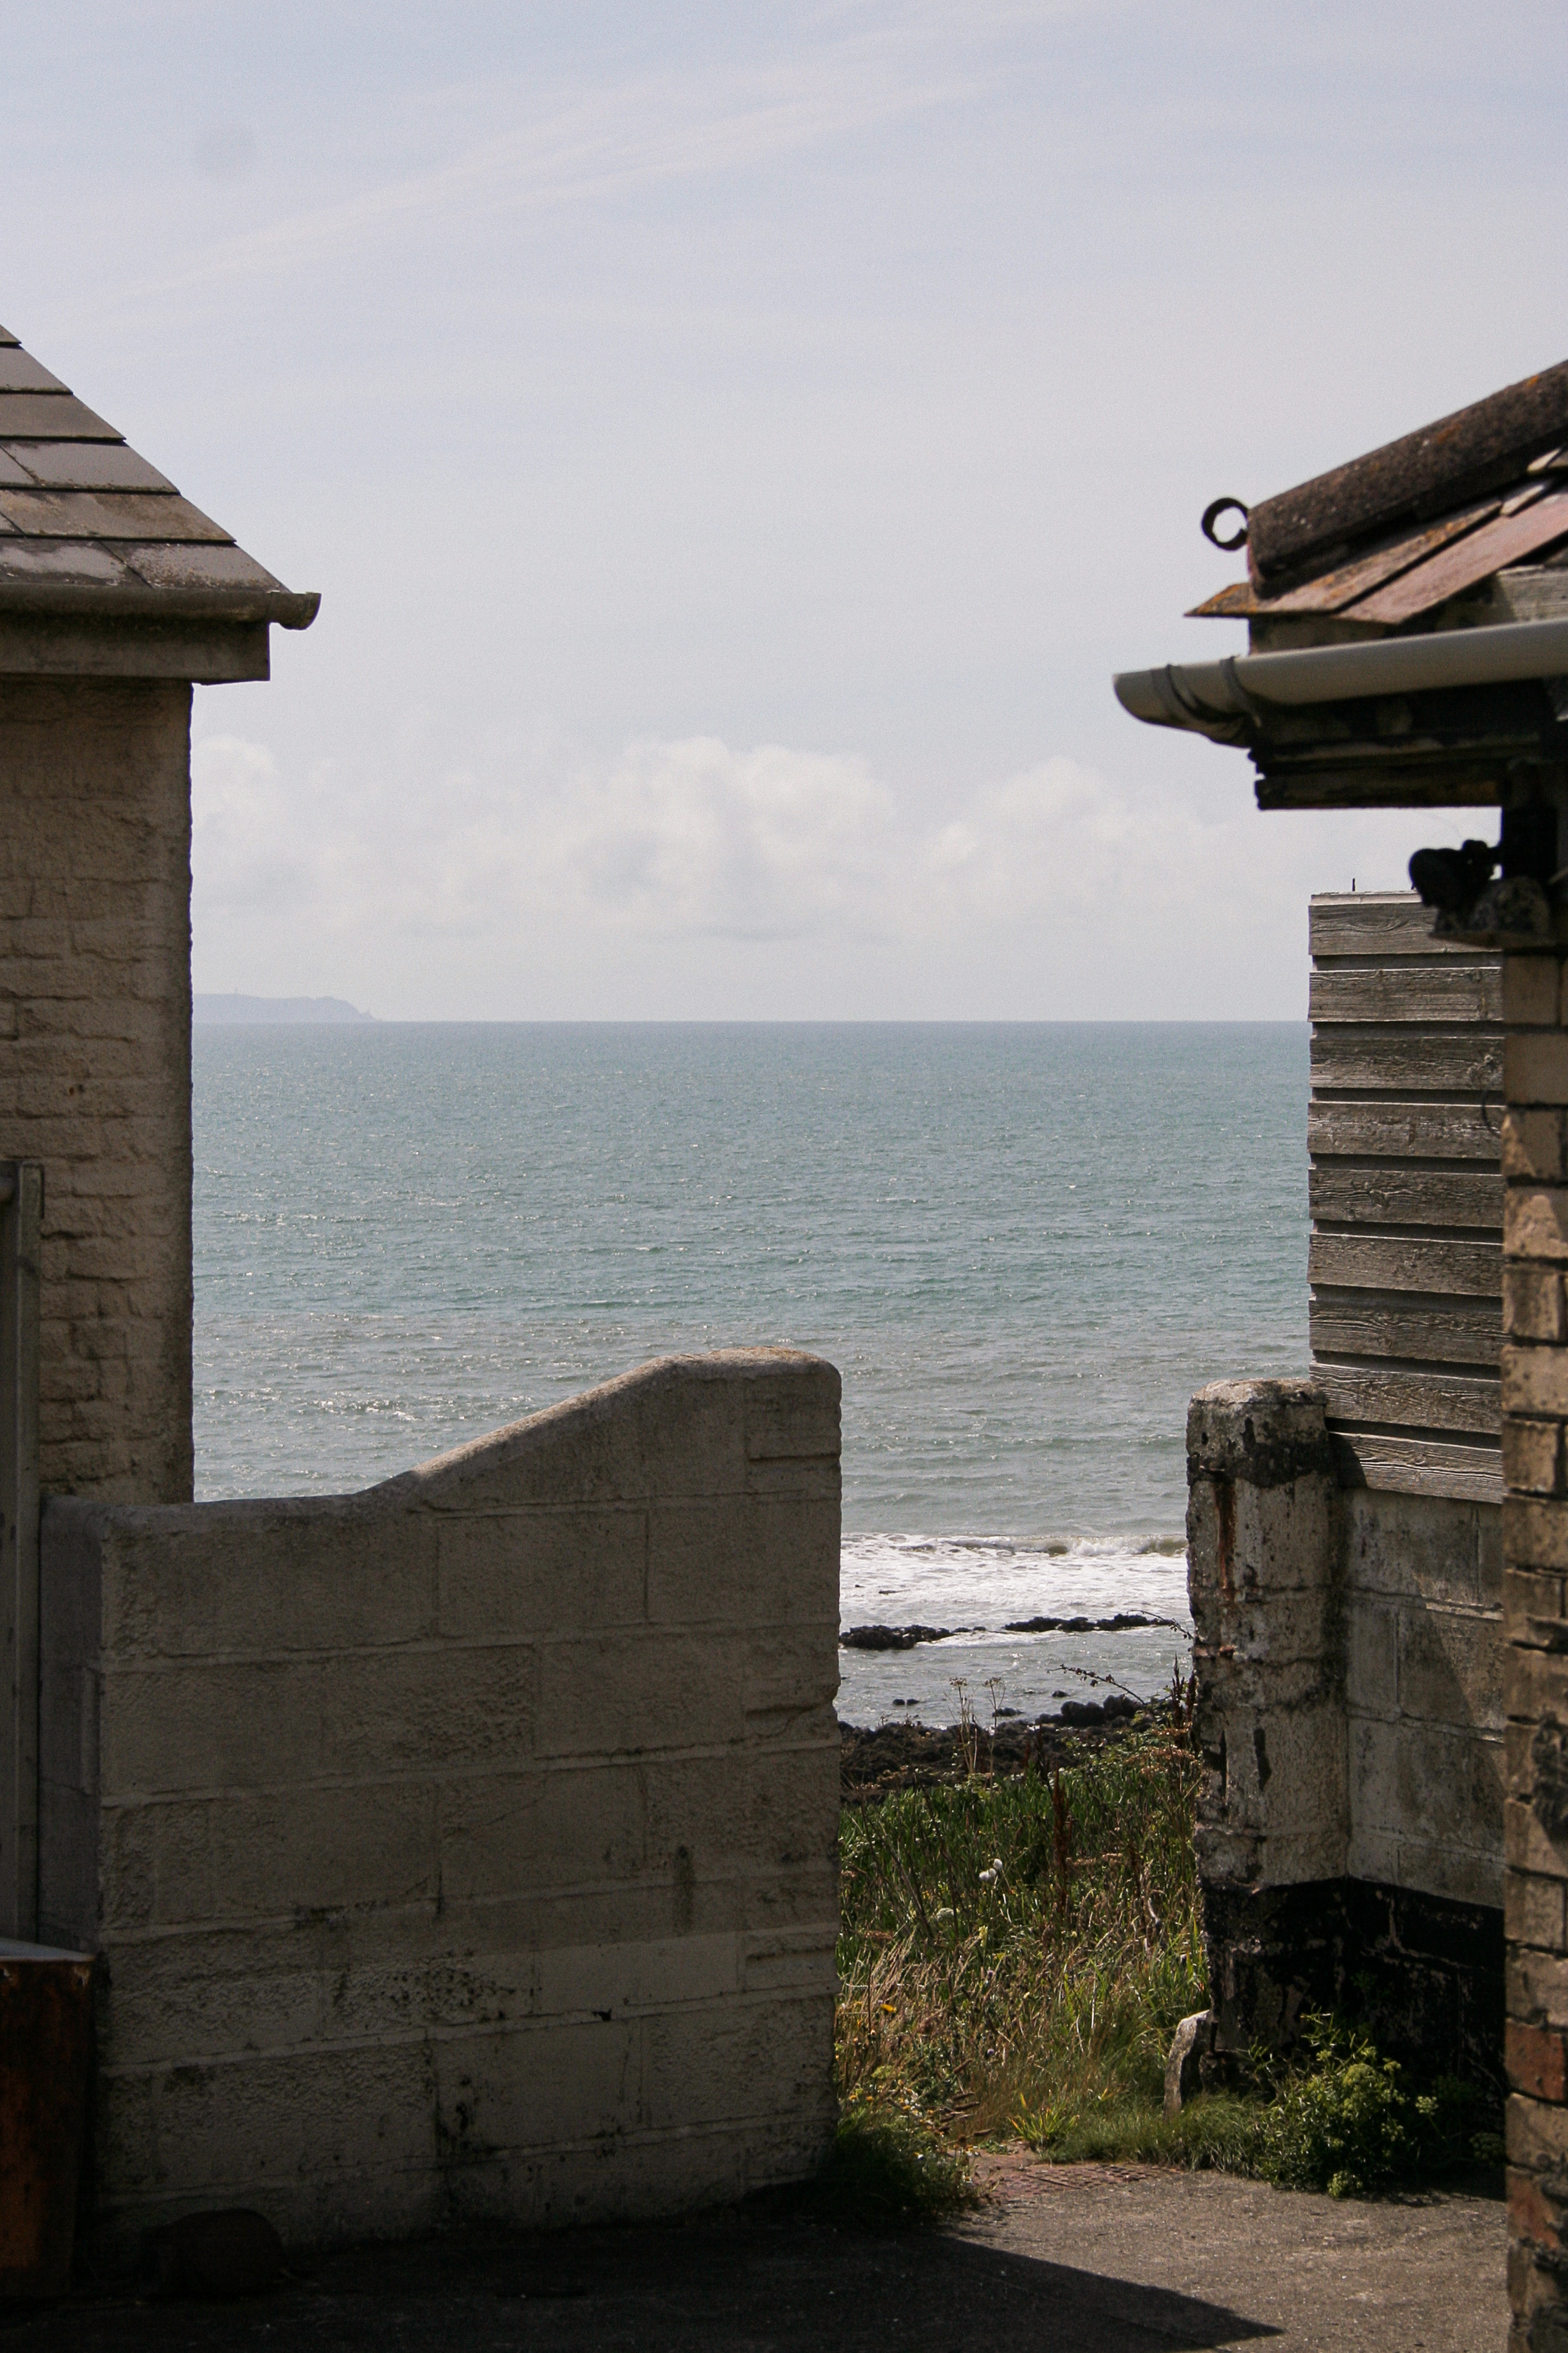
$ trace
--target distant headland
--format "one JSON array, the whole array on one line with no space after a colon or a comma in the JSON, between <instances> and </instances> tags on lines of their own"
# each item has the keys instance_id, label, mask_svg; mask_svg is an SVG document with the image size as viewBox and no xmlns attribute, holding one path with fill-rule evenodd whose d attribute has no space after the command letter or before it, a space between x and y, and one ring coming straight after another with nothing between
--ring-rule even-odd
<instances>
[{"instance_id":1,"label":"distant headland","mask_svg":"<svg viewBox=\"0 0 1568 2353\"><path fill-rule=\"evenodd\" d=\"M195 1025L344 1023L360 1024L373 1023L377 1017L358 1009L345 1000L333 997L273 997L236 994L195 994L193 997L193 1019Z\"/></svg>"}]
</instances>

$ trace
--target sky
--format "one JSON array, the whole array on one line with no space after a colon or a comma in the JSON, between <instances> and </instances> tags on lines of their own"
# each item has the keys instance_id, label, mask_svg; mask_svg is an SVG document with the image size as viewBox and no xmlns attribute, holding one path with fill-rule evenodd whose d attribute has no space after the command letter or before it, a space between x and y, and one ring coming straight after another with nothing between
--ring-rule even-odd
<instances>
[{"instance_id":1,"label":"sky","mask_svg":"<svg viewBox=\"0 0 1568 2353\"><path fill-rule=\"evenodd\" d=\"M1263 498L1563 356L1568 15L1553 4L1232 5L1232 0L829 0L829 5L380 5L7 0L0 320L289 586L323 594L308 633L274 632L271 682L196 690L194 732L194 974L197 989L338 996L395 1018L1300 1018L1310 891L1402 886L1411 849L1475 829L1476 814L1258 814L1243 754L1133 723L1112 701L1112 670L1241 649L1241 627L1180 617L1237 571L1197 530L1211 497Z\"/></svg>"}]
</instances>

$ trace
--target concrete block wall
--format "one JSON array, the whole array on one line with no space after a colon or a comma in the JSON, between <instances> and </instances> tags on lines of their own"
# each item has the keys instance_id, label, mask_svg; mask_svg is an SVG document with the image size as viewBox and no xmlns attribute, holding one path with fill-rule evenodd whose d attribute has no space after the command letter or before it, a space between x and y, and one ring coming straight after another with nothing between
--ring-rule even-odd
<instances>
[{"instance_id":1,"label":"concrete block wall","mask_svg":"<svg viewBox=\"0 0 1568 2353\"><path fill-rule=\"evenodd\" d=\"M1195 1629L1196 1730L1205 1763L1196 1841L1213 1997L1224 2042L1244 2049L1257 2038L1289 2041L1302 2008L1340 2005L1353 1994L1390 2048L1430 2066L1436 2052L1494 2083L1500 2080L1503 1693L1499 1507L1474 1501L1341 1484L1341 1457L1316 1384L1273 1380L1214 1384L1194 1398L1189 1419L1189 1578ZM1353 1992L1370 1971L1377 1991Z\"/></svg>"},{"instance_id":2,"label":"concrete block wall","mask_svg":"<svg viewBox=\"0 0 1568 2353\"><path fill-rule=\"evenodd\" d=\"M1215 1382L1192 1399L1187 1427L1189 1577L1197 1686L1194 1727L1205 1770L1200 1796L1196 1853L1205 1883L1237 1887L1317 1881L1342 1873L1349 1824L1337 1483L1321 1393L1306 1381Z\"/></svg>"},{"instance_id":3,"label":"concrete block wall","mask_svg":"<svg viewBox=\"0 0 1568 2353\"><path fill-rule=\"evenodd\" d=\"M531 2222L665 2211L806 2172L832 2134L837 1803L838 1377L829 1366L789 1351L667 1359L359 1496L157 1508L51 1500L44 1523L42 1935L102 1954L93 2186L100 2251L125 2252L142 2226L199 2204L255 2204L296 2244L489 2217Z\"/></svg>"},{"instance_id":4,"label":"concrete block wall","mask_svg":"<svg viewBox=\"0 0 1568 2353\"><path fill-rule=\"evenodd\" d=\"M46 1491L174 1503L192 1495L189 685L175 681L11 678L0 681L0 1158L36 1158L46 1169L41 1296L40 1475Z\"/></svg>"}]
</instances>

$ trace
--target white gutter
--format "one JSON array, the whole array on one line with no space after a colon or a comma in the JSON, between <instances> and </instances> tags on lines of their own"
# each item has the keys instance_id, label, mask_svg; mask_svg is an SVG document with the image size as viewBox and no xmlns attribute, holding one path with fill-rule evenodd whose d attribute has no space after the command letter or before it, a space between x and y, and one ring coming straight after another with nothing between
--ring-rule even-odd
<instances>
[{"instance_id":1,"label":"white gutter","mask_svg":"<svg viewBox=\"0 0 1568 2353\"><path fill-rule=\"evenodd\" d=\"M1341 646L1265 652L1115 675L1117 699L1132 716L1150 723L1237 736L1238 718L1264 715L1259 706L1300 705L1568 675L1568 617L1438 632Z\"/></svg>"}]
</instances>

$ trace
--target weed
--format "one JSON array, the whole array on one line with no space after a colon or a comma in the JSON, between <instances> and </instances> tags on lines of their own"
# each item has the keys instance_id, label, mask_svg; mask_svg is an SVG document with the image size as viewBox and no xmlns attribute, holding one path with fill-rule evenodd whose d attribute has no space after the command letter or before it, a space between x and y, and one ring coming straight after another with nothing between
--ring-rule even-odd
<instances>
[{"instance_id":1,"label":"weed","mask_svg":"<svg viewBox=\"0 0 1568 2353\"><path fill-rule=\"evenodd\" d=\"M1282 2186L1327 2189L1331 2195L1360 2194L1394 2181L1414 2181L1439 2175L1471 2157L1479 2094L1474 2086L1452 2075L1440 2076L1426 2090L1413 2088L1399 2063L1381 2055L1367 2034L1334 2017L1310 2017L1303 2021L1305 2049L1290 2066L1270 2065L1258 2054L1259 2083L1272 2094L1259 2118L1258 2173Z\"/></svg>"},{"instance_id":2,"label":"weed","mask_svg":"<svg viewBox=\"0 0 1568 2353\"><path fill-rule=\"evenodd\" d=\"M810 2202L833 2221L871 2230L935 2222L975 2202L967 2159L948 2145L914 2106L879 2106L862 2098L847 2104L829 2155L811 2187Z\"/></svg>"}]
</instances>

